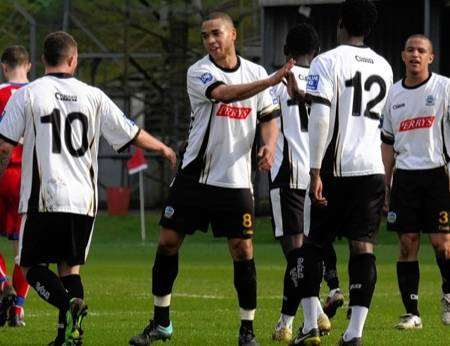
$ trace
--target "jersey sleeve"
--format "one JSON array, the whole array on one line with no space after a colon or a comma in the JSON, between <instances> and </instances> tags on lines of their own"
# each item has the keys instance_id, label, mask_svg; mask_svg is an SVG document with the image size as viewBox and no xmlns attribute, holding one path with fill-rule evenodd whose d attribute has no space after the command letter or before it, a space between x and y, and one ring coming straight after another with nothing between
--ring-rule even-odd
<instances>
[{"instance_id":1,"label":"jersey sleeve","mask_svg":"<svg viewBox=\"0 0 450 346\"><path fill-rule=\"evenodd\" d=\"M101 116L100 125L100 133L106 140L116 151L120 152L126 149L138 135L140 130L138 126L131 120L124 115L124 114L114 102L102 92L101 93L100 118Z\"/></svg>"},{"instance_id":2,"label":"jersey sleeve","mask_svg":"<svg viewBox=\"0 0 450 346\"><path fill-rule=\"evenodd\" d=\"M197 98L203 99L205 101L210 101L215 102L211 95L212 91L219 85L225 84L220 78L215 71L207 66L198 66L194 65L189 68L187 74L187 89L189 94Z\"/></svg>"},{"instance_id":3,"label":"jersey sleeve","mask_svg":"<svg viewBox=\"0 0 450 346\"><path fill-rule=\"evenodd\" d=\"M391 109L391 105L390 98L391 100L390 93L389 92L386 102L384 106L382 117L382 125L381 138L382 142L389 145L393 145L395 140L394 132L392 124L391 114L390 109Z\"/></svg>"},{"instance_id":4,"label":"jersey sleeve","mask_svg":"<svg viewBox=\"0 0 450 346\"><path fill-rule=\"evenodd\" d=\"M330 105L334 95L334 77L333 64L330 58L326 56L319 55L312 61L307 80L306 91L311 101L316 102L322 103Z\"/></svg>"},{"instance_id":5,"label":"jersey sleeve","mask_svg":"<svg viewBox=\"0 0 450 346\"><path fill-rule=\"evenodd\" d=\"M24 88L20 91L13 94L9 100L1 116L0 121L0 138L9 143L15 146L20 143L20 141L24 134L26 122L26 115L25 113L27 105L27 100L25 90Z\"/></svg>"},{"instance_id":6,"label":"jersey sleeve","mask_svg":"<svg viewBox=\"0 0 450 346\"><path fill-rule=\"evenodd\" d=\"M280 110L276 86L270 87L257 94L257 118L259 122L266 122L281 116ZM266 71L263 67L260 67L259 80L264 79L269 77Z\"/></svg>"}]
</instances>

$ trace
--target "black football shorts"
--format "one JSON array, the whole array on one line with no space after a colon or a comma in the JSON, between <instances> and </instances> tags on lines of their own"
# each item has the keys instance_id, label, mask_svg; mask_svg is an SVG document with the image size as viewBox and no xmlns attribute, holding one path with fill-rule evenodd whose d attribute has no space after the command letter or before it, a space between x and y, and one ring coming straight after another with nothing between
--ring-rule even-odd
<instances>
[{"instance_id":1,"label":"black football shorts","mask_svg":"<svg viewBox=\"0 0 450 346\"><path fill-rule=\"evenodd\" d=\"M251 238L254 233L254 203L252 191L249 189L235 188L226 188L202 184L185 177L179 175L175 179L169 191L169 195L162 212L160 223L162 227L170 229L183 234L192 234L199 230L206 233L210 224L214 237L239 238Z\"/></svg>"},{"instance_id":2,"label":"black football shorts","mask_svg":"<svg viewBox=\"0 0 450 346\"><path fill-rule=\"evenodd\" d=\"M328 202L326 207L319 206L315 204L311 205L311 200L309 196L306 198L304 211L305 215L305 235L316 244L321 245L328 242L332 242L336 237L345 237L351 240L375 243L377 238L381 217L385 194L384 175L368 175L366 176L344 177L326 177L322 178L323 186L323 194Z\"/></svg>"},{"instance_id":3,"label":"black football shorts","mask_svg":"<svg viewBox=\"0 0 450 346\"><path fill-rule=\"evenodd\" d=\"M23 215L22 220L19 239L19 262L21 266L28 267L35 265L47 263L60 263L64 262L72 266L84 264L88 254L93 228L95 218L90 216L70 213L44 212L34 212Z\"/></svg>"},{"instance_id":4,"label":"black football shorts","mask_svg":"<svg viewBox=\"0 0 450 346\"><path fill-rule=\"evenodd\" d=\"M306 190L293 189L286 187L281 187L279 188L274 188L270 190L270 199L272 223L273 230L275 238L279 238L288 235L295 235L303 233L303 210Z\"/></svg>"},{"instance_id":5,"label":"black football shorts","mask_svg":"<svg viewBox=\"0 0 450 346\"><path fill-rule=\"evenodd\" d=\"M403 170L397 169L394 173L390 199L390 206L387 218L388 229L400 233L450 233L449 215L450 209L450 200L449 179L447 171L445 167L425 170Z\"/></svg>"}]
</instances>

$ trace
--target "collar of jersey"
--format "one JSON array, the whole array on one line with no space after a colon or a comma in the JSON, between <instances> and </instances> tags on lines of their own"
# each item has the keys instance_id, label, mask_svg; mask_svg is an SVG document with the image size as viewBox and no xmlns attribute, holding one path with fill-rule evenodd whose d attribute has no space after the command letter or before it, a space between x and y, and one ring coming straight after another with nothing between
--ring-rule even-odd
<instances>
[{"instance_id":1,"label":"collar of jersey","mask_svg":"<svg viewBox=\"0 0 450 346\"><path fill-rule=\"evenodd\" d=\"M234 72L238 70L241 64L240 58L237 54L237 63L234 67L230 68L228 68L222 67L217 64L216 63L213 58L209 54L209 58L212 63L217 67L223 71L226 72Z\"/></svg>"},{"instance_id":2,"label":"collar of jersey","mask_svg":"<svg viewBox=\"0 0 450 346\"><path fill-rule=\"evenodd\" d=\"M414 86L406 86L405 83L405 79L406 77L402 79L402 87L406 89L416 89L426 84L431 78L433 73L431 72L430 71L429 77L425 80L419 84Z\"/></svg>"},{"instance_id":3,"label":"collar of jersey","mask_svg":"<svg viewBox=\"0 0 450 346\"><path fill-rule=\"evenodd\" d=\"M370 47L364 44L363 45L359 45L347 43L345 43L341 45L348 46L349 46L357 48L370 48Z\"/></svg>"},{"instance_id":4,"label":"collar of jersey","mask_svg":"<svg viewBox=\"0 0 450 346\"><path fill-rule=\"evenodd\" d=\"M49 73L44 76L52 76L58 78L72 78L73 76L73 75L66 73Z\"/></svg>"},{"instance_id":5,"label":"collar of jersey","mask_svg":"<svg viewBox=\"0 0 450 346\"><path fill-rule=\"evenodd\" d=\"M9 85L14 86L23 86L29 83L26 83L28 82L22 83L12 82L8 82Z\"/></svg>"}]
</instances>

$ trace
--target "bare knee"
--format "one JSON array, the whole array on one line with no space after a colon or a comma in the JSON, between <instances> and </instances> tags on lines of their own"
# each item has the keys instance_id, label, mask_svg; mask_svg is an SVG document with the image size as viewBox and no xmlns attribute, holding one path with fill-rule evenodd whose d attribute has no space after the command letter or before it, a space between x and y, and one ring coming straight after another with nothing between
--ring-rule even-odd
<instances>
[{"instance_id":1,"label":"bare knee","mask_svg":"<svg viewBox=\"0 0 450 346\"><path fill-rule=\"evenodd\" d=\"M251 239L243 239L235 238L233 239L229 239L228 244L229 242L229 247L230 253L234 261L252 260L253 256L253 244Z\"/></svg>"},{"instance_id":2,"label":"bare knee","mask_svg":"<svg viewBox=\"0 0 450 346\"><path fill-rule=\"evenodd\" d=\"M420 235L413 233L409 233L405 234L401 234L399 237L400 243L400 248L399 261L413 261L417 260L418 253L420 244Z\"/></svg>"},{"instance_id":3,"label":"bare knee","mask_svg":"<svg viewBox=\"0 0 450 346\"><path fill-rule=\"evenodd\" d=\"M177 254L180 247L184 238L183 236L176 232L172 230L162 228L160 234L157 251L159 253L167 256L171 256Z\"/></svg>"},{"instance_id":4,"label":"bare knee","mask_svg":"<svg viewBox=\"0 0 450 346\"><path fill-rule=\"evenodd\" d=\"M356 255L365 254L367 253L372 254L373 252L373 244L368 242L351 240L349 245L350 247L350 251L351 255Z\"/></svg>"},{"instance_id":5,"label":"bare knee","mask_svg":"<svg viewBox=\"0 0 450 346\"><path fill-rule=\"evenodd\" d=\"M302 246L303 242L303 234L298 234L294 235L287 235L280 238L280 242L283 252L283 253L287 260L288 253L294 249L300 248Z\"/></svg>"},{"instance_id":6,"label":"bare knee","mask_svg":"<svg viewBox=\"0 0 450 346\"><path fill-rule=\"evenodd\" d=\"M430 241L435 251L436 255L443 259L450 259L450 234L434 234L430 235Z\"/></svg>"},{"instance_id":7,"label":"bare knee","mask_svg":"<svg viewBox=\"0 0 450 346\"><path fill-rule=\"evenodd\" d=\"M80 273L80 265L73 266L68 264L64 262L60 262L62 263L58 263L57 267L59 276L62 277L70 275L79 275Z\"/></svg>"}]
</instances>

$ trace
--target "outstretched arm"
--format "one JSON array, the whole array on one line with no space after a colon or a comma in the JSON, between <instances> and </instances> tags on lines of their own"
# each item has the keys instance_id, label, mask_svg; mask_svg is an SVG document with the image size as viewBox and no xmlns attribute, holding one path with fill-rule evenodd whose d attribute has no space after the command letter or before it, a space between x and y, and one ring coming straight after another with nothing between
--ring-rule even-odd
<instances>
[{"instance_id":1,"label":"outstretched arm","mask_svg":"<svg viewBox=\"0 0 450 346\"><path fill-rule=\"evenodd\" d=\"M273 86L281 82L281 81L287 74L295 64L295 60L291 59L281 68L275 73L269 77L264 79L259 80L251 83L232 85L228 85L222 84L214 88L211 93L211 98L218 101L226 103L242 100L249 98L257 94L271 86Z\"/></svg>"},{"instance_id":2,"label":"outstretched arm","mask_svg":"<svg viewBox=\"0 0 450 346\"><path fill-rule=\"evenodd\" d=\"M163 156L163 157L169 161L172 169L176 167L177 158L175 152L169 147L151 135L142 128L137 136L133 141L133 144L143 149L156 152Z\"/></svg>"}]
</instances>

